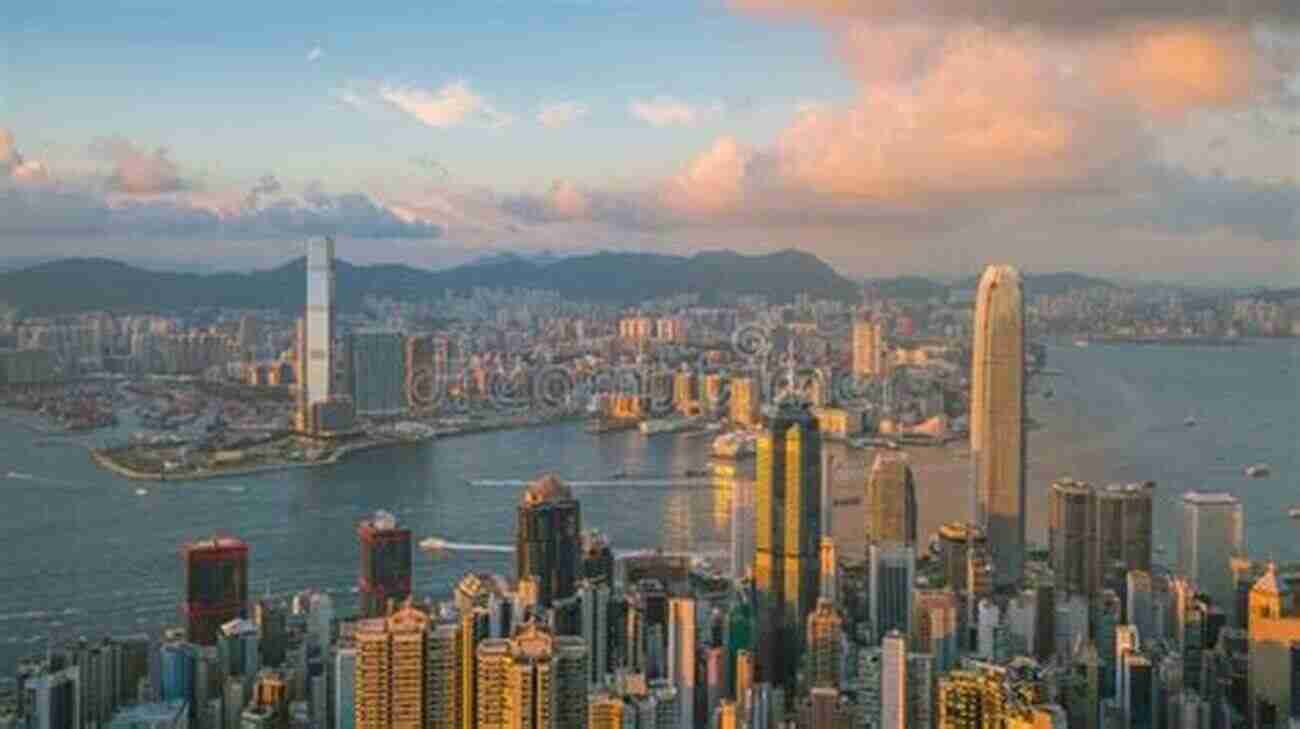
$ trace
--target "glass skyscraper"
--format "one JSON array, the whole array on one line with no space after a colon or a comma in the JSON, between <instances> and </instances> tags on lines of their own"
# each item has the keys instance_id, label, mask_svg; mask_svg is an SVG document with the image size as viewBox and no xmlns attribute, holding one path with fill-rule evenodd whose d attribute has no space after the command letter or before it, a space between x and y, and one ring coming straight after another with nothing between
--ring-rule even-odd
<instances>
[{"instance_id":1,"label":"glass skyscraper","mask_svg":"<svg viewBox=\"0 0 1300 729\"><path fill-rule=\"evenodd\" d=\"M806 406L787 399L777 405L757 443L755 507L756 517L754 578L758 610L757 680L793 690L802 647L805 622L819 596L820 543L822 532L820 503L821 473L821 437L817 421Z\"/></svg>"},{"instance_id":2,"label":"glass skyscraper","mask_svg":"<svg viewBox=\"0 0 1300 729\"><path fill-rule=\"evenodd\" d=\"M970 432L974 479L974 511L977 523L986 532L997 585L1015 585L1023 572L1026 527L1025 504L1026 441L1025 422L1025 362L1023 296L1020 275L1014 267L999 265L986 268L979 285L975 306L971 385Z\"/></svg>"},{"instance_id":3,"label":"glass skyscraper","mask_svg":"<svg viewBox=\"0 0 1300 729\"><path fill-rule=\"evenodd\" d=\"M1228 493L1194 492L1183 493L1178 562L1179 572L1192 581L1200 591L1210 596L1215 604L1228 611L1234 603L1235 587L1230 562L1232 557L1242 555L1244 551L1242 510L1239 500Z\"/></svg>"}]
</instances>

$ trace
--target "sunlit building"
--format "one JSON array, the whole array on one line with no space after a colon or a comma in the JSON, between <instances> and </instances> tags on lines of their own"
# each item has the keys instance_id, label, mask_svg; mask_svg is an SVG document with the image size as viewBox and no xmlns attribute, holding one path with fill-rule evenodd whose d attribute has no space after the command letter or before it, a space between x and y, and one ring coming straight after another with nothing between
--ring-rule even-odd
<instances>
[{"instance_id":1,"label":"sunlit building","mask_svg":"<svg viewBox=\"0 0 1300 729\"><path fill-rule=\"evenodd\" d=\"M818 595L820 541L822 534L820 502L821 472L821 440L817 422L805 407L788 400L779 404L758 440L756 470L756 543L754 573L759 622L757 680L792 689L795 684L795 672L802 652L803 628L808 614L814 609Z\"/></svg>"},{"instance_id":2,"label":"sunlit building","mask_svg":"<svg viewBox=\"0 0 1300 729\"><path fill-rule=\"evenodd\" d=\"M1025 357L1023 297L1020 275L1013 266L988 266L981 279L975 304L974 335L971 374L970 436L974 476L976 522L987 536L996 585L1013 585L1019 582L1023 571L1026 531L1026 502Z\"/></svg>"},{"instance_id":3,"label":"sunlit building","mask_svg":"<svg viewBox=\"0 0 1300 729\"><path fill-rule=\"evenodd\" d=\"M893 453L879 453L873 462L866 484L865 508L867 521L866 538L869 543L891 543L915 545L917 537L917 505L915 483L912 470L905 455Z\"/></svg>"}]
</instances>

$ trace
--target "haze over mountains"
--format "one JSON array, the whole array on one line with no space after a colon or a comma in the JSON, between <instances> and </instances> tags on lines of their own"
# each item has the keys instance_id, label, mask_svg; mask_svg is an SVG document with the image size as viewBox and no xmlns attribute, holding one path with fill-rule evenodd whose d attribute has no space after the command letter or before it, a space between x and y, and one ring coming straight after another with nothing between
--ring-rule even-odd
<instances>
[{"instance_id":1,"label":"haze over mountains","mask_svg":"<svg viewBox=\"0 0 1300 729\"><path fill-rule=\"evenodd\" d=\"M476 287L548 289L570 299L625 304L684 293L699 294L706 304L734 295L764 294L774 301L791 301L799 292L851 302L861 298L861 283L841 275L813 254L790 249L762 255L745 255L726 250L702 252L689 257L643 253L604 252L563 258L499 255L443 270L427 270L396 264L356 266L340 259L337 263L337 297L343 311L356 311L367 294L412 301L439 296L445 291L464 292ZM58 260L0 273L0 301L29 315L47 315L86 310L163 311L202 307L301 309L305 298L304 259L298 258L276 268L243 273L159 272L100 257ZM894 298L927 298L946 295L951 288L974 288L974 279L951 285L927 278L910 276L869 281L878 294ZM1113 285L1101 279L1069 273L1028 277L1029 293L1057 293L1076 288Z\"/></svg>"}]
</instances>

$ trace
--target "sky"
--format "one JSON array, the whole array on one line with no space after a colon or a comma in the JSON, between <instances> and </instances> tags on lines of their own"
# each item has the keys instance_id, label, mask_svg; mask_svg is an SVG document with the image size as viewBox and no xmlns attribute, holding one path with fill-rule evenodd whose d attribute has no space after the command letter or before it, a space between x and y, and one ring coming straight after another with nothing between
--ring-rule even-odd
<instances>
[{"instance_id":1,"label":"sky","mask_svg":"<svg viewBox=\"0 0 1300 729\"><path fill-rule=\"evenodd\" d=\"M0 258L100 255L136 261L239 269L273 265L300 253L306 236L332 233L349 261L444 266L498 251L577 253L603 249L663 251L805 249L853 275L962 275L994 260L1036 271L1061 270L1206 283L1300 285L1300 3L1289 0L735 0L720 2L589 0L346 3L15 0L0 16Z\"/></svg>"}]
</instances>

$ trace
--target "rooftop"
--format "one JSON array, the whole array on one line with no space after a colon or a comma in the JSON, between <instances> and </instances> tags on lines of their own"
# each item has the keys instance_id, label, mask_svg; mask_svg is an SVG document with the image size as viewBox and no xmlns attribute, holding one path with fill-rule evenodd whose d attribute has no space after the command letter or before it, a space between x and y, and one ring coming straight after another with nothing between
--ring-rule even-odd
<instances>
[{"instance_id":1,"label":"rooftop","mask_svg":"<svg viewBox=\"0 0 1300 729\"><path fill-rule=\"evenodd\" d=\"M529 484L523 495L522 504L534 504L548 501L573 500L572 490L553 474L548 474Z\"/></svg>"},{"instance_id":2,"label":"rooftop","mask_svg":"<svg viewBox=\"0 0 1300 729\"><path fill-rule=\"evenodd\" d=\"M1190 491L1184 493L1182 496L1184 503L1203 505L1239 505L1239 500L1234 496L1225 492L1208 492Z\"/></svg>"}]
</instances>

